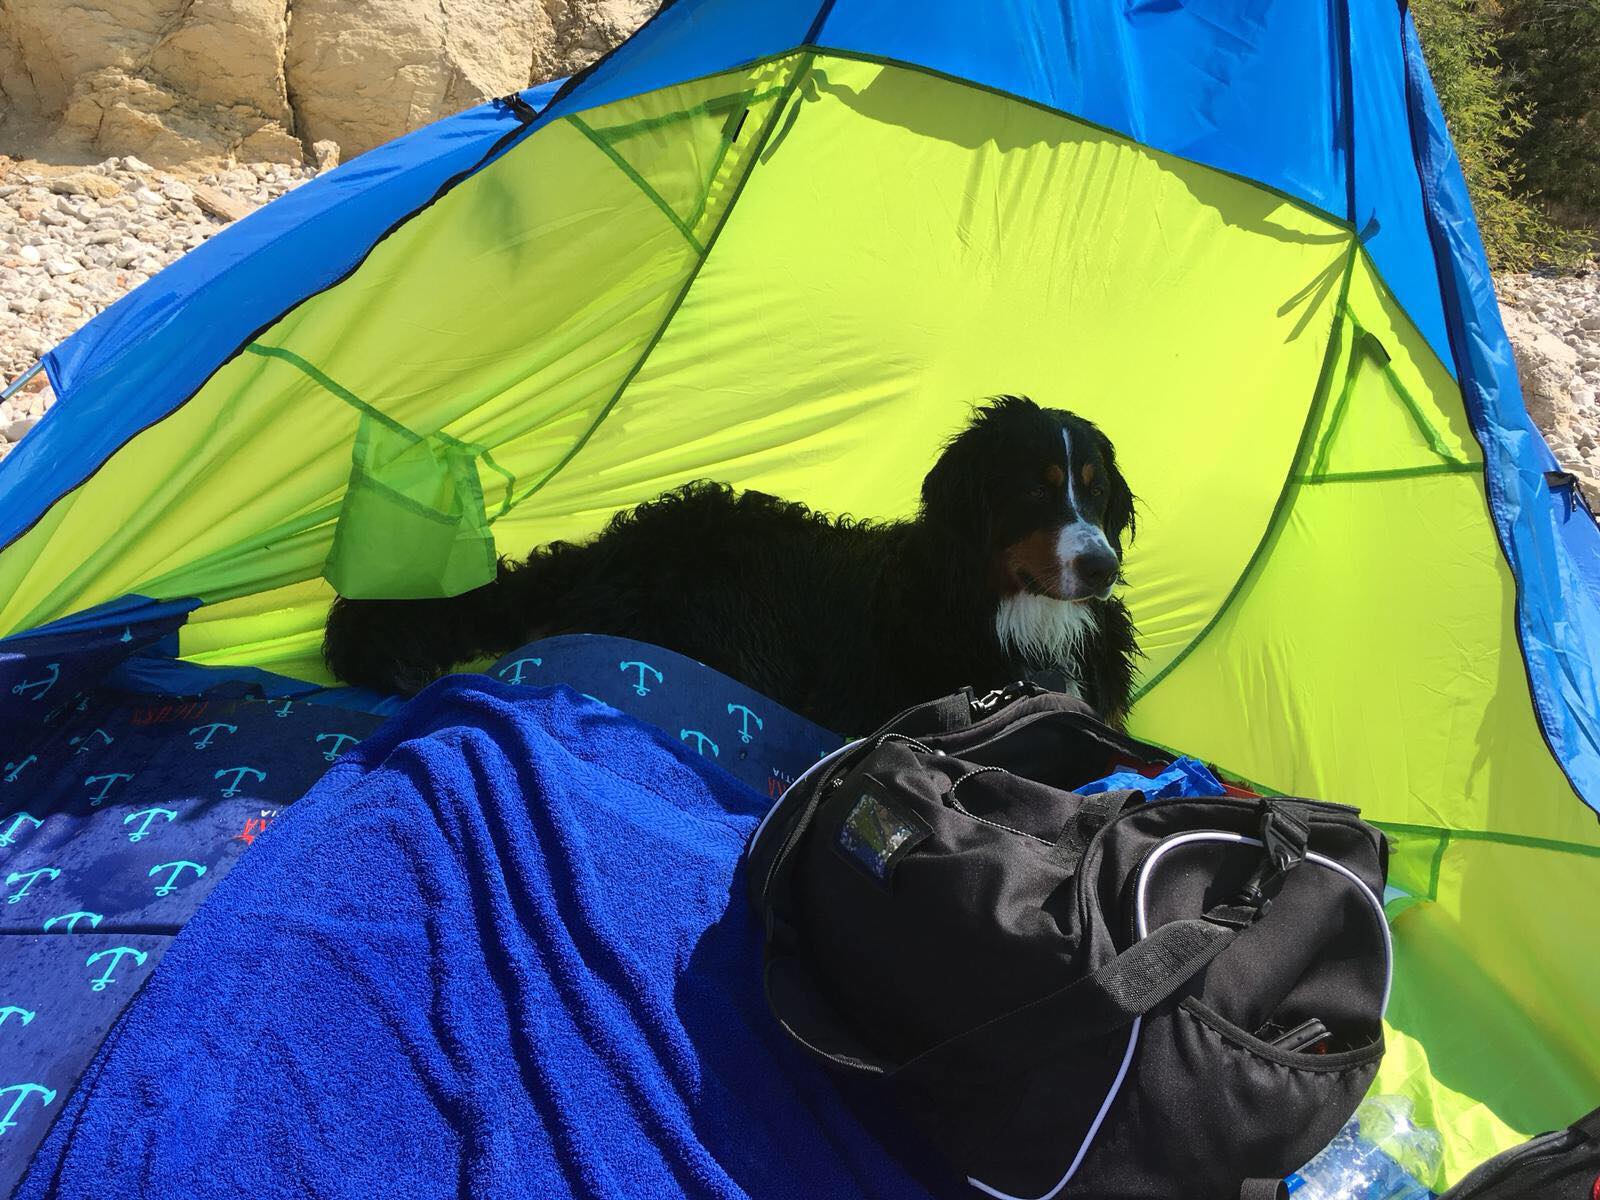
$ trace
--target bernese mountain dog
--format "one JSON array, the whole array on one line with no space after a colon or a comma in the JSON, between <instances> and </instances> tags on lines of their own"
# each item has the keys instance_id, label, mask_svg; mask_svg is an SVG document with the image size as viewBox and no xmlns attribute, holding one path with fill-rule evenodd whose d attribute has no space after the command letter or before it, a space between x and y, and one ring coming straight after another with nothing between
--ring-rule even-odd
<instances>
[{"instance_id":1,"label":"bernese mountain dog","mask_svg":"<svg viewBox=\"0 0 1600 1200\"><path fill-rule=\"evenodd\" d=\"M969 425L950 441L923 481L919 514L912 521L876 522L817 514L804 505L711 482L694 482L619 515L584 544L554 543L521 562L501 561L495 581L453 598L411 600L337 600L330 612L323 651L331 671L349 684L409 694L461 662L495 656L547 635L587 632L641 639L696 658L830 729L851 734L869 730L906 706L969 686L983 692L1029 676L1075 692L1106 719L1119 723L1129 706L1135 642L1130 614L1112 590L1119 581L1123 541L1134 532L1134 501L1109 441L1089 420L1016 396L999 396L977 409Z\"/></svg>"}]
</instances>

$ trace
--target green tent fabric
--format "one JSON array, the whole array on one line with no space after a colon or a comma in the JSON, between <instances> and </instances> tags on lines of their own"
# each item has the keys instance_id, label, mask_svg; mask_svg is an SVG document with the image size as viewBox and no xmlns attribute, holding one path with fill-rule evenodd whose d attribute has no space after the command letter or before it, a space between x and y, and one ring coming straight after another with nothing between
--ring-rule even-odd
<instances>
[{"instance_id":1,"label":"green tent fabric","mask_svg":"<svg viewBox=\"0 0 1600 1200\"><path fill-rule=\"evenodd\" d=\"M423 596L458 593L490 578L495 556L593 532L613 513L690 479L711 477L859 515L905 516L936 450L982 396L1013 391L1090 416L1111 435L1142 505L1125 588L1145 653L1133 732L1204 757L1259 788L1357 803L1391 835L1397 976L1381 1090L1407 1093L1447 1140L1446 1176L1592 1107L1600 1090L1600 937L1588 911L1600 874L1600 695L1589 665L1600 648L1600 534L1548 483L1555 464L1526 420L1461 181L1408 18L1392 0L1193 5L772 3L678 0L614 55L561 89L481 108L355 162L232 230L93 324L45 360L62 401L1 472L0 631L16 633L139 598L193 603L176 658L327 682L317 643L331 596Z\"/></svg>"}]
</instances>

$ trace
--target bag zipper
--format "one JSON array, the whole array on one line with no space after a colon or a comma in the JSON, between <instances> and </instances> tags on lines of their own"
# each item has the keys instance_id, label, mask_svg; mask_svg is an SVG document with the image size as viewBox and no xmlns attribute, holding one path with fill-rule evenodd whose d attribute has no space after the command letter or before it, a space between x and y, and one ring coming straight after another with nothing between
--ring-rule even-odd
<instances>
[{"instance_id":1,"label":"bag zipper","mask_svg":"<svg viewBox=\"0 0 1600 1200\"><path fill-rule=\"evenodd\" d=\"M991 746L1013 733L1021 730L1041 721L1053 719L1067 719L1073 721L1076 728L1094 740L1112 749L1149 759L1152 753L1157 757L1167 757L1167 751L1113 734L1082 724L1086 719L1083 714L1064 711L1052 711L1032 714L1014 722L990 736L962 749L959 754L963 756Z\"/></svg>"},{"instance_id":2,"label":"bag zipper","mask_svg":"<svg viewBox=\"0 0 1600 1200\"><path fill-rule=\"evenodd\" d=\"M1052 848L1054 843L1038 836L1009 826L973 812L962 805L956 795L956 791L961 783L970 778L983 773L994 772L1010 775L1012 773L998 767L980 766L956 778L945 793L943 799L947 806L973 820L990 827L1004 831Z\"/></svg>"},{"instance_id":3,"label":"bag zipper","mask_svg":"<svg viewBox=\"0 0 1600 1200\"><path fill-rule=\"evenodd\" d=\"M1439 1200L1471 1200L1482 1193L1483 1188L1504 1182L1509 1172L1530 1160L1545 1157L1545 1152L1553 1150L1557 1155L1569 1149L1571 1129L1565 1129L1542 1134L1481 1164L1452 1188L1443 1193Z\"/></svg>"}]
</instances>

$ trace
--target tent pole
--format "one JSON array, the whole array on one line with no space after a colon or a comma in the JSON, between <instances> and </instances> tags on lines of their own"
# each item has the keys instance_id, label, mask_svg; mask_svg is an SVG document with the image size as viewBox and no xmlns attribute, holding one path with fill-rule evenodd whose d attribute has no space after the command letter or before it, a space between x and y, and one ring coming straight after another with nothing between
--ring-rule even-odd
<instances>
[{"instance_id":1,"label":"tent pole","mask_svg":"<svg viewBox=\"0 0 1600 1200\"><path fill-rule=\"evenodd\" d=\"M43 367L42 360L37 362L22 375L0 392L0 403L8 400L32 379Z\"/></svg>"}]
</instances>

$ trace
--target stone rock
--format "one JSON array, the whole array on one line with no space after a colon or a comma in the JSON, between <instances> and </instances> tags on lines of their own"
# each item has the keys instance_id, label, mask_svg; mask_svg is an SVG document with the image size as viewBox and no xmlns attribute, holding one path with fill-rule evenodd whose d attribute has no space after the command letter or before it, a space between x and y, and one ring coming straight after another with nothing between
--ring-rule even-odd
<instances>
[{"instance_id":1,"label":"stone rock","mask_svg":"<svg viewBox=\"0 0 1600 1200\"><path fill-rule=\"evenodd\" d=\"M154 168L133 155L127 155L122 158L122 163L125 169L136 174L147 174L152 172Z\"/></svg>"},{"instance_id":2,"label":"stone rock","mask_svg":"<svg viewBox=\"0 0 1600 1200\"><path fill-rule=\"evenodd\" d=\"M229 222L239 219L252 211L250 206L230 197L218 189L201 184L195 184L192 189L195 201L202 211Z\"/></svg>"},{"instance_id":3,"label":"stone rock","mask_svg":"<svg viewBox=\"0 0 1600 1200\"><path fill-rule=\"evenodd\" d=\"M42 130L48 141L76 154L120 158L123 169L138 172L144 161L167 165L207 156L298 164L315 142L332 141L344 159L452 111L582 67L626 36L653 12L659 0L8 0L0 6L0 95L17 118L0 130Z\"/></svg>"},{"instance_id":4,"label":"stone rock","mask_svg":"<svg viewBox=\"0 0 1600 1200\"><path fill-rule=\"evenodd\" d=\"M10 421L0 432L9 443L16 443L37 424L37 418L28 417Z\"/></svg>"},{"instance_id":5,"label":"stone rock","mask_svg":"<svg viewBox=\"0 0 1600 1200\"><path fill-rule=\"evenodd\" d=\"M50 190L65 195L76 195L91 196L101 199L108 199L119 195L122 189L114 180L102 175L86 171L56 177L49 182Z\"/></svg>"},{"instance_id":6,"label":"stone rock","mask_svg":"<svg viewBox=\"0 0 1600 1200\"><path fill-rule=\"evenodd\" d=\"M40 252L37 247L30 245L22 245L17 253L27 262L34 264L40 263L42 257Z\"/></svg>"},{"instance_id":7,"label":"stone rock","mask_svg":"<svg viewBox=\"0 0 1600 1200\"><path fill-rule=\"evenodd\" d=\"M299 140L282 127L274 124L266 124L244 137L234 149L234 153L254 158L267 158L287 162L301 162L302 148Z\"/></svg>"},{"instance_id":8,"label":"stone rock","mask_svg":"<svg viewBox=\"0 0 1600 1200\"><path fill-rule=\"evenodd\" d=\"M312 144L312 156L315 168L320 173L338 167L340 160L340 148L337 142L327 139Z\"/></svg>"},{"instance_id":9,"label":"stone rock","mask_svg":"<svg viewBox=\"0 0 1600 1200\"><path fill-rule=\"evenodd\" d=\"M1550 436L1553 430L1563 429L1569 424L1571 401L1568 383L1579 362L1577 351L1528 315L1516 309L1502 307L1502 317L1512 345L1527 407L1536 424Z\"/></svg>"}]
</instances>

